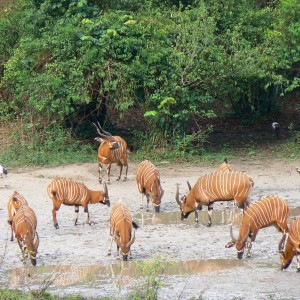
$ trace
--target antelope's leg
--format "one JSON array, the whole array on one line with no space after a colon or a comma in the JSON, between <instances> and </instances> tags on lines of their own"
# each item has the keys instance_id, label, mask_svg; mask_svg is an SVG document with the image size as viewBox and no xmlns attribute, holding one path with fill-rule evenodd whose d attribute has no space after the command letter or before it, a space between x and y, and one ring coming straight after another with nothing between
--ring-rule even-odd
<instances>
[{"instance_id":1,"label":"antelope's leg","mask_svg":"<svg viewBox=\"0 0 300 300\"><path fill-rule=\"evenodd\" d=\"M88 224L91 225L89 214L88 207L88 206L87 204L84 208L84 212L86 213L86 219Z\"/></svg>"},{"instance_id":2,"label":"antelope's leg","mask_svg":"<svg viewBox=\"0 0 300 300\"><path fill-rule=\"evenodd\" d=\"M141 194L141 196L140 209L143 209L143 199L144 195L142 191Z\"/></svg>"},{"instance_id":3,"label":"antelope's leg","mask_svg":"<svg viewBox=\"0 0 300 300\"><path fill-rule=\"evenodd\" d=\"M119 160L118 165L120 169L119 176L118 175L117 180L120 180L123 168L123 165L121 161L120 162Z\"/></svg>"},{"instance_id":4,"label":"antelope's leg","mask_svg":"<svg viewBox=\"0 0 300 300\"><path fill-rule=\"evenodd\" d=\"M102 171L103 167L101 162L99 160L98 162L98 166L99 178L99 182L101 185L102 181Z\"/></svg>"},{"instance_id":5,"label":"antelope's leg","mask_svg":"<svg viewBox=\"0 0 300 300\"><path fill-rule=\"evenodd\" d=\"M146 194L147 202L147 211L149 211L149 201L150 203L149 195Z\"/></svg>"},{"instance_id":6,"label":"antelope's leg","mask_svg":"<svg viewBox=\"0 0 300 300\"><path fill-rule=\"evenodd\" d=\"M74 224L76 227L78 220L79 206L77 205L75 205L75 215Z\"/></svg>"},{"instance_id":7,"label":"antelope's leg","mask_svg":"<svg viewBox=\"0 0 300 300\"><path fill-rule=\"evenodd\" d=\"M212 223L212 217L213 203L212 203L208 205L208 220L209 218L208 225L206 226L210 227Z\"/></svg>"},{"instance_id":8,"label":"antelope's leg","mask_svg":"<svg viewBox=\"0 0 300 300\"><path fill-rule=\"evenodd\" d=\"M126 181L127 178L128 168L127 158L124 158L123 161L123 166L126 167L125 176L123 180L124 181Z\"/></svg>"},{"instance_id":9,"label":"antelope's leg","mask_svg":"<svg viewBox=\"0 0 300 300\"><path fill-rule=\"evenodd\" d=\"M113 235L111 233L110 238L110 245L108 249L107 255L111 256L109 255L111 255L111 251L113 239Z\"/></svg>"},{"instance_id":10,"label":"antelope's leg","mask_svg":"<svg viewBox=\"0 0 300 300\"><path fill-rule=\"evenodd\" d=\"M111 164L108 164L107 167L107 171L108 183L110 183L110 176Z\"/></svg>"},{"instance_id":11,"label":"antelope's leg","mask_svg":"<svg viewBox=\"0 0 300 300\"><path fill-rule=\"evenodd\" d=\"M296 251L297 266L297 272L300 272L300 251Z\"/></svg>"},{"instance_id":12,"label":"antelope's leg","mask_svg":"<svg viewBox=\"0 0 300 300\"><path fill-rule=\"evenodd\" d=\"M53 200L53 207L52 211L54 226L57 230L59 228L57 219L56 214L56 213L59 209L61 204L61 202L57 200Z\"/></svg>"},{"instance_id":13,"label":"antelope's leg","mask_svg":"<svg viewBox=\"0 0 300 300\"><path fill-rule=\"evenodd\" d=\"M11 231L11 236L10 241L13 241L13 234L12 221L10 220L8 220L8 224L10 225Z\"/></svg>"},{"instance_id":14,"label":"antelope's leg","mask_svg":"<svg viewBox=\"0 0 300 300\"><path fill-rule=\"evenodd\" d=\"M198 212L196 208L195 213L195 224L198 226L199 225Z\"/></svg>"}]
</instances>

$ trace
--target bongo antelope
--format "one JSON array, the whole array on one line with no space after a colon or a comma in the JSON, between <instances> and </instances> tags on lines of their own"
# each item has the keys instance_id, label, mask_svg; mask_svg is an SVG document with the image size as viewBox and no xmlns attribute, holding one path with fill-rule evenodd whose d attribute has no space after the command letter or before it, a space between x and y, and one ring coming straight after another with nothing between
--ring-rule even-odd
<instances>
[{"instance_id":1,"label":"bongo antelope","mask_svg":"<svg viewBox=\"0 0 300 300\"><path fill-rule=\"evenodd\" d=\"M8 212L8 223L11 227L11 239L9 240L13 241L13 232L12 225L13 219L18 209L23 205L28 205L28 204L25 198L16 191L15 191L11 197L9 199L7 204Z\"/></svg>"},{"instance_id":2,"label":"bongo antelope","mask_svg":"<svg viewBox=\"0 0 300 300\"><path fill-rule=\"evenodd\" d=\"M297 272L300 272L300 217L297 217L297 218L291 221L289 227L289 232L285 233L281 240L279 244L279 250L281 262L281 270L286 269L288 268L294 257L295 256L296 256L297 262Z\"/></svg>"},{"instance_id":3,"label":"bongo antelope","mask_svg":"<svg viewBox=\"0 0 300 300\"><path fill-rule=\"evenodd\" d=\"M110 203L106 184L103 185L103 191L94 191L87 188L84 184L80 183L64 178L59 178L52 181L49 185L47 190L49 195L53 202L53 207L52 212L54 225L57 230L59 228L57 219L56 214L62 204L71 206L75 206L75 216L74 225L77 225L78 218L79 206L83 207L86 214L87 224L91 225L88 208L88 204L100 203L105 205L110 206Z\"/></svg>"},{"instance_id":4,"label":"bongo antelope","mask_svg":"<svg viewBox=\"0 0 300 300\"><path fill-rule=\"evenodd\" d=\"M180 207L181 213L181 221L187 218L191 212L195 212L195 222L198 223L198 215L197 210L201 210L203 205L208 206L208 213L209 221L208 226L211 226L211 216L213 208L213 203L219 201L235 201L239 208L244 208L250 204L250 194L254 185L253 181L246 173L237 171L223 172L218 171L200 177L192 189L191 185L188 181L187 183L189 190L188 194L183 196L179 201L179 190L178 183L175 197L176 201Z\"/></svg>"},{"instance_id":5,"label":"bongo antelope","mask_svg":"<svg viewBox=\"0 0 300 300\"><path fill-rule=\"evenodd\" d=\"M163 196L164 192L161 185L160 178L160 174L157 168L148 160L144 160L139 164L137 169L136 180L138 187L139 191L141 194L141 201L140 208L143 208L143 196L146 195L147 201L147 210L149 210L149 204L150 198L152 202L156 212L159 212L160 208L161 200Z\"/></svg>"},{"instance_id":6,"label":"bongo antelope","mask_svg":"<svg viewBox=\"0 0 300 300\"><path fill-rule=\"evenodd\" d=\"M135 240L135 230L139 226L133 221L129 210L127 206L120 202L117 202L113 207L111 211L110 218L110 235L111 237L110 242L110 246L108 250L108 255L112 255L111 254L112 241L115 240L117 247L117 252L119 256L119 251L121 248L121 253L123 257L123 260L127 260L131 253L130 248Z\"/></svg>"},{"instance_id":7,"label":"bongo antelope","mask_svg":"<svg viewBox=\"0 0 300 300\"><path fill-rule=\"evenodd\" d=\"M37 226L37 220L36 216L34 212L30 207L26 205L22 205L18 210L13 218L12 227L18 242L19 247L22 251L23 261L25 261L25 254L29 257L33 266L37 265L36 264L36 257L37 251L39 244L39 238L38 234L36 230Z\"/></svg>"},{"instance_id":8,"label":"bongo antelope","mask_svg":"<svg viewBox=\"0 0 300 300\"><path fill-rule=\"evenodd\" d=\"M103 130L98 121L98 126L93 123L96 128L98 133L100 137L95 138L96 141L100 142L100 145L98 149L98 156L99 178L99 182L102 183L102 169L103 165L107 165L107 172L108 182L110 182L110 172L112 163L116 163L119 166L120 170L117 180L120 180L122 174L123 166L126 167L124 182L127 178L128 168L127 158L128 148L127 144L125 140L119 136L113 136L108 132Z\"/></svg>"},{"instance_id":9,"label":"bongo antelope","mask_svg":"<svg viewBox=\"0 0 300 300\"><path fill-rule=\"evenodd\" d=\"M238 252L238 258L242 259L247 239L250 238L250 242L248 248L251 249L252 242L255 241L256 236L259 230L272 225L280 232L284 234L288 231L288 220L290 213L290 209L287 202L279 196L275 195L271 195L260 199L245 209L240 228L239 232L239 236L237 239L233 236L232 227L231 225L230 233L232 241L227 244L225 248L229 248L235 245Z\"/></svg>"}]
</instances>

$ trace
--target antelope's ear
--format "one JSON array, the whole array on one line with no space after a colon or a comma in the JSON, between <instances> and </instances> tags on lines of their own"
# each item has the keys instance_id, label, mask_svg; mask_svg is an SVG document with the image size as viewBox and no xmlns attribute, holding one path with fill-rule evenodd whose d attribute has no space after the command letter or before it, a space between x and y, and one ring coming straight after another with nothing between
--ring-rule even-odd
<instances>
[{"instance_id":1,"label":"antelope's ear","mask_svg":"<svg viewBox=\"0 0 300 300\"><path fill-rule=\"evenodd\" d=\"M231 241L229 242L225 245L225 248L230 248L234 246L235 244L235 242Z\"/></svg>"},{"instance_id":2,"label":"antelope's ear","mask_svg":"<svg viewBox=\"0 0 300 300\"><path fill-rule=\"evenodd\" d=\"M13 201L18 202L18 198L14 196L12 197Z\"/></svg>"},{"instance_id":3,"label":"antelope's ear","mask_svg":"<svg viewBox=\"0 0 300 300\"><path fill-rule=\"evenodd\" d=\"M101 144L103 141L104 143L104 139L102 139L101 137L97 137L93 139Z\"/></svg>"},{"instance_id":4,"label":"antelope's ear","mask_svg":"<svg viewBox=\"0 0 300 300\"><path fill-rule=\"evenodd\" d=\"M185 195L184 196L183 195L181 199L182 203L186 203L186 199L187 199Z\"/></svg>"}]
</instances>

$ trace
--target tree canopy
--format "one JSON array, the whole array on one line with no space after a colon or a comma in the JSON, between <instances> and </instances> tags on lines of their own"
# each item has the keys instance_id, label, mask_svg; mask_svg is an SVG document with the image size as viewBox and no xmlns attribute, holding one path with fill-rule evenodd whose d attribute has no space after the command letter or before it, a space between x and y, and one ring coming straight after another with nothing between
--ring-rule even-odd
<instances>
[{"instance_id":1,"label":"tree canopy","mask_svg":"<svg viewBox=\"0 0 300 300\"><path fill-rule=\"evenodd\" d=\"M200 130L199 120L207 120L225 115L239 116L250 122L276 108L276 102L278 98L299 88L300 40L300 2L296 0L209 0L164 1L152 0L7 0L0 3L0 120L16 122L22 120L22 124L42 137L47 128L55 126L69 128L78 135L85 136L83 127L76 131L82 124L92 120L110 118L108 111L115 111L120 118L134 107L142 112L141 118L148 124L152 134L156 134L171 143L177 138L194 128Z\"/></svg>"}]
</instances>

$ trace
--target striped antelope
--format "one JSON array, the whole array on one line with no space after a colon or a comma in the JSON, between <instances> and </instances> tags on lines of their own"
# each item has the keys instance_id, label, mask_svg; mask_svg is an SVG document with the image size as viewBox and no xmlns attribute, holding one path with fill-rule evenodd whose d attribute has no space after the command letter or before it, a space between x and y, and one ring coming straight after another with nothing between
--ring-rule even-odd
<instances>
[{"instance_id":1,"label":"striped antelope","mask_svg":"<svg viewBox=\"0 0 300 300\"><path fill-rule=\"evenodd\" d=\"M148 160L144 160L139 164L137 169L136 180L138 187L139 191L141 194L141 201L140 208L143 208L143 196L146 195L147 201L147 210L149 210L149 203L150 198L155 208L155 212L159 212L160 208L161 200L163 196L164 192L161 185L160 178L160 174L157 168Z\"/></svg>"},{"instance_id":2,"label":"striped antelope","mask_svg":"<svg viewBox=\"0 0 300 300\"><path fill-rule=\"evenodd\" d=\"M281 262L281 269L287 269L292 261L295 255L296 255L297 261L297 272L300 272L300 217L297 217L297 218L291 221L290 224L288 233L285 233L279 244L279 250Z\"/></svg>"},{"instance_id":3,"label":"striped antelope","mask_svg":"<svg viewBox=\"0 0 300 300\"><path fill-rule=\"evenodd\" d=\"M250 204L250 194L254 185L253 180L246 173L237 171L223 172L217 171L200 177L192 189L189 182L187 182L189 190L188 194L181 197L179 201L179 187L177 183L177 188L175 198L181 210L181 221L187 218L191 212L195 212L195 221L198 225L198 215L197 210L201 210L203 205L208 206L208 213L209 221L208 226L211 226L211 216L213 208L213 203L219 201L235 201L239 208L243 208Z\"/></svg>"},{"instance_id":4,"label":"striped antelope","mask_svg":"<svg viewBox=\"0 0 300 300\"><path fill-rule=\"evenodd\" d=\"M15 215L13 219L12 227L18 242L18 244L22 252L23 260L25 262L25 253L29 257L33 266L37 265L36 264L36 257L37 251L39 244L39 238L38 234L36 230L37 226L37 220L36 216L34 212L30 207L26 205L22 205L18 210Z\"/></svg>"},{"instance_id":5,"label":"striped antelope","mask_svg":"<svg viewBox=\"0 0 300 300\"><path fill-rule=\"evenodd\" d=\"M8 223L11 227L11 239L9 240L13 241L13 232L12 225L13 219L18 209L23 205L28 205L28 204L25 198L16 191L15 191L11 197L9 199L7 204L8 212Z\"/></svg>"},{"instance_id":6,"label":"striped antelope","mask_svg":"<svg viewBox=\"0 0 300 300\"><path fill-rule=\"evenodd\" d=\"M116 163L120 168L120 173L116 180L120 180L122 174L123 166L126 167L124 182L127 178L128 168L127 158L128 148L127 144L125 140L119 136L113 136L108 132L103 130L98 121L98 126L93 123L96 128L98 133L100 137L95 138L96 141L100 142L100 145L98 149L98 155L99 177L99 182L102 183L102 169L103 165L107 165L107 170L108 182L110 182L110 172L112 163Z\"/></svg>"},{"instance_id":7,"label":"striped antelope","mask_svg":"<svg viewBox=\"0 0 300 300\"><path fill-rule=\"evenodd\" d=\"M111 211L110 218L110 246L108 250L108 255L112 255L111 254L112 241L115 240L117 246L117 250L118 256L121 247L121 253L123 257L123 261L128 259L128 253L130 257L131 255L130 247L134 243L135 239L135 229L132 235L132 228L137 229L138 225L133 221L129 210L127 206L120 202L117 202L113 207Z\"/></svg>"},{"instance_id":8,"label":"striped antelope","mask_svg":"<svg viewBox=\"0 0 300 300\"><path fill-rule=\"evenodd\" d=\"M252 242L255 241L256 236L260 228L261 229L273 225L280 232L284 234L288 231L288 221L290 210L288 204L284 199L279 196L275 195L270 195L260 199L245 209L240 228L238 240L233 236L232 225L230 232L232 241L227 244L225 248L229 248L235 245L238 252L238 258L242 259L247 239L250 238L250 242L248 246L248 251L250 251Z\"/></svg>"},{"instance_id":9,"label":"striped antelope","mask_svg":"<svg viewBox=\"0 0 300 300\"><path fill-rule=\"evenodd\" d=\"M104 191L94 191L87 188L84 184L80 183L64 178L59 178L52 181L49 185L47 190L49 195L53 202L53 207L52 212L54 225L57 230L59 228L57 219L56 214L62 204L71 206L75 205L75 217L74 224L77 225L78 218L79 206L83 207L86 214L87 224L91 225L88 208L88 204L100 203L105 205L110 206L110 203L106 184L104 184Z\"/></svg>"}]
</instances>

